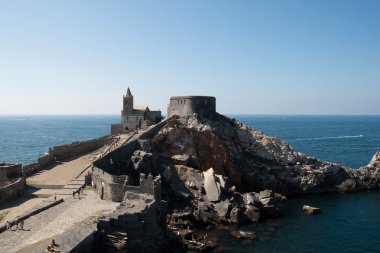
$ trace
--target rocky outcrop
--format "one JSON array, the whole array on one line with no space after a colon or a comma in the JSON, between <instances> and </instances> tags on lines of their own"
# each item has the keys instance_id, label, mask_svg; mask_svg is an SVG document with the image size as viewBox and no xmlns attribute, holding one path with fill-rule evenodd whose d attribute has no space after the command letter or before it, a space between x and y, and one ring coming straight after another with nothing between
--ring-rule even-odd
<instances>
[{"instance_id":1,"label":"rocky outcrop","mask_svg":"<svg viewBox=\"0 0 380 253\"><path fill-rule=\"evenodd\" d=\"M137 185L140 173L151 174L155 176L161 175L162 183L162 198L168 205L168 224L174 231L183 230L199 226L238 224L245 222L257 222L262 219L282 216L285 212L283 202L287 196L328 192L344 192L380 188L380 152L376 153L368 165L355 170L334 163L322 162L312 157L308 157L296 151L287 143L277 138L267 136L235 120L216 114L208 118L195 114L187 117L173 117L165 121L158 133L142 144L131 146L127 156L120 156L112 165L113 172L122 175L127 175L129 184ZM128 234L128 243L132 242L131 234ZM318 210L307 208L306 212Z\"/></svg>"},{"instance_id":2,"label":"rocky outcrop","mask_svg":"<svg viewBox=\"0 0 380 253\"><path fill-rule=\"evenodd\" d=\"M212 167L215 173L227 177L232 185L236 185L239 191L246 192L258 191L269 189L284 195L293 195L328 192L344 192L380 188L380 171L379 167L380 153L376 154L367 166L357 169L348 168L334 163L322 162L312 157L308 157L296 151L287 143L277 138L267 136L235 120L217 114L210 118L204 118L195 114L191 116L171 119L152 140L152 152L165 157L182 156L189 157L186 165L200 171L205 171ZM217 200L219 192L215 195L212 200Z\"/></svg>"}]
</instances>

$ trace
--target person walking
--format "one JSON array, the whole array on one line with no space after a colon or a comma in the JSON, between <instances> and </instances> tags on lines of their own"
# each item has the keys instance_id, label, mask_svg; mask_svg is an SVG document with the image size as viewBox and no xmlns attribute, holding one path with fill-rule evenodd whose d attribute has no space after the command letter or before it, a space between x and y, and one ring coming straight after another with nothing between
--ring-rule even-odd
<instances>
[{"instance_id":1,"label":"person walking","mask_svg":"<svg viewBox=\"0 0 380 253\"><path fill-rule=\"evenodd\" d=\"M6 224L6 228L8 231L11 227L11 225L9 221L7 221Z\"/></svg>"}]
</instances>

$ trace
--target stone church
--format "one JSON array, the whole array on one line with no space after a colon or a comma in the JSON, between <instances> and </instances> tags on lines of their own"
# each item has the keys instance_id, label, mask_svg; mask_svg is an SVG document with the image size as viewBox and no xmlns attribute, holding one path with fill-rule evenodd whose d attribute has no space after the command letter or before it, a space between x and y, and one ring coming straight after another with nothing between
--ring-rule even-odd
<instances>
[{"instance_id":1,"label":"stone church","mask_svg":"<svg viewBox=\"0 0 380 253\"><path fill-rule=\"evenodd\" d=\"M162 117L161 115L161 111L151 111L148 106L134 106L134 98L129 88L128 87L127 93L123 97L123 109L121 113L121 124L113 124L111 127L111 134L117 134L125 132L132 131L138 128L142 128L148 126L153 125L161 121Z\"/></svg>"}]
</instances>

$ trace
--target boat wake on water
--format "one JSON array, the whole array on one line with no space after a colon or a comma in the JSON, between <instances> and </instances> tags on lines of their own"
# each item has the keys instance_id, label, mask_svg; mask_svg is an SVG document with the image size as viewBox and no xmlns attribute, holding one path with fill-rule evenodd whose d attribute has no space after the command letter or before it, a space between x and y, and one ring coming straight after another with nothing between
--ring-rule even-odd
<instances>
[{"instance_id":1,"label":"boat wake on water","mask_svg":"<svg viewBox=\"0 0 380 253\"><path fill-rule=\"evenodd\" d=\"M307 138L299 138L293 139L294 141L301 140L323 140L334 139L338 139L355 138L361 138L365 136L363 135L353 135L351 136L339 136L323 137Z\"/></svg>"}]
</instances>

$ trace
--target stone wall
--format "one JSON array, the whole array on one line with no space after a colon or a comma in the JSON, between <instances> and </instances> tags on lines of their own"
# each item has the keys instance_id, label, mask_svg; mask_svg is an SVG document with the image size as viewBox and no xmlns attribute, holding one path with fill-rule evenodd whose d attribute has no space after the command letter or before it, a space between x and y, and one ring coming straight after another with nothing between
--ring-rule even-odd
<instances>
[{"instance_id":1,"label":"stone wall","mask_svg":"<svg viewBox=\"0 0 380 253\"><path fill-rule=\"evenodd\" d=\"M131 191L137 193L147 193L153 195L157 200L161 200L161 178L153 178L151 175L147 177L143 173L140 177L140 186L131 186L125 181L129 178L125 175L121 175L124 171L115 171L113 164L117 164L123 162L126 158L131 157L135 151L142 148L140 142L154 137L166 122L166 120L164 120L135 136L127 143L97 160L93 164L92 181L92 185L103 199L106 199L118 202L122 201L126 191Z\"/></svg>"},{"instance_id":2,"label":"stone wall","mask_svg":"<svg viewBox=\"0 0 380 253\"><path fill-rule=\"evenodd\" d=\"M4 186L0 187L0 205L6 202L14 199L23 195L25 184L25 179L26 178L22 177L10 181L10 183Z\"/></svg>"},{"instance_id":3,"label":"stone wall","mask_svg":"<svg viewBox=\"0 0 380 253\"><path fill-rule=\"evenodd\" d=\"M150 128L146 130L142 133L139 135L139 139L142 140L149 139L153 138L166 123L166 120L164 120L152 126L150 126Z\"/></svg>"},{"instance_id":4,"label":"stone wall","mask_svg":"<svg viewBox=\"0 0 380 253\"><path fill-rule=\"evenodd\" d=\"M65 145L55 146L54 147L49 149L49 155L54 155L57 161L58 160L62 160L66 159L85 154L86 153L97 149L103 146L112 142L112 139L108 136L104 136L99 138L83 141L78 142L74 142L70 144Z\"/></svg>"},{"instance_id":5,"label":"stone wall","mask_svg":"<svg viewBox=\"0 0 380 253\"><path fill-rule=\"evenodd\" d=\"M142 196L133 196L133 207L128 207L128 203L123 204L126 207L119 206L112 217L107 217L100 219L97 226L98 230L95 235L93 251L95 253L106 252L124 252L147 253L172 252L173 249L168 249L168 236L166 223L167 205L166 201L155 201L150 199L146 199ZM120 249L111 249L112 245L107 239L107 235L116 235L121 233L127 235L127 243Z\"/></svg>"},{"instance_id":6,"label":"stone wall","mask_svg":"<svg viewBox=\"0 0 380 253\"><path fill-rule=\"evenodd\" d=\"M130 156L134 153L133 152L139 148L139 144L138 140L139 139L134 137L127 143L109 153L101 158L97 160L93 163L95 167L108 171L113 174L111 170L112 170L111 161L111 159L113 163L117 163Z\"/></svg>"},{"instance_id":7,"label":"stone wall","mask_svg":"<svg viewBox=\"0 0 380 253\"><path fill-rule=\"evenodd\" d=\"M26 176L29 176L48 166L53 164L57 161L68 159L85 154L86 153L93 151L107 144L110 144L113 140L111 136L105 136L98 138L84 141L74 142L70 144L55 146L49 149L48 154L38 158L38 162L30 164L23 167L23 170Z\"/></svg>"},{"instance_id":8,"label":"stone wall","mask_svg":"<svg viewBox=\"0 0 380 253\"><path fill-rule=\"evenodd\" d=\"M20 164L4 163L0 163L0 185L8 179L13 178L21 177L23 176L22 169L22 165Z\"/></svg>"},{"instance_id":9,"label":"stone wall","mask_svg":"<svg viewBox=\"0 0 380 253\"><path fill-rule=\"evenodd\" d=\"M121 133L122 131L122 125L120 124L111 124L111 135L117 135Z\"/></svg>"},{"instance_id":10,"label":"stone wall","mask_svg":"<svg viewBox=\"0 0 380 253\"><path fill-rule=\"evenodd\" d=\"M161 179L159 176L155 178L151 175L140 174L140 182L139 186L134 186L128 185L128 176L124 175L112 175L96 167L92 167L92 180L91 185L96 191L102 199L110 200L115 202L119 202L123 201L126 192L131 192L139 194L144 193L149 194L153 196L155 200L161 200Z\"/></svg>"},{"instance_id":11,"label":"stone wall","mask_svg":"<svg viewBox=\"0 0 380 253\"><path fill-rule=\"evenodd\" d=\"M121 202L123 199L125 190L124 189L124 183L127 178L126 175L115 176L108 173L96 167L92 167L92 181L91 186L95 189L102 199L110 200L116 202Z\"/></svg>"},{"instance_id":12,"label":"stone wall","mask_svg":"<svg viewBox=\"0 0 380 253\"><path fill-rule=\"evenodd\" d=\"M186 116L191 115L195 113L205 116L209 116L215 114L216 110L216 101L215 97L203 96L181 96L177 97L171 97L167 115L168 118L175 115L180 116Z\"/></svg>"},{"instance_id":13,"label":"stone wall","mask_svg":"<svg viewBox=\"0 0 380 253\"><path fill-rule=\"evenodd\" d=\"M139 192L142 193L146 193L154 196L155 200L161 200L161 178L162 177L158 176L154 178L150 173L147 177L145 174L140 174L140 181Z\"/></svg>"}]
</instances>

